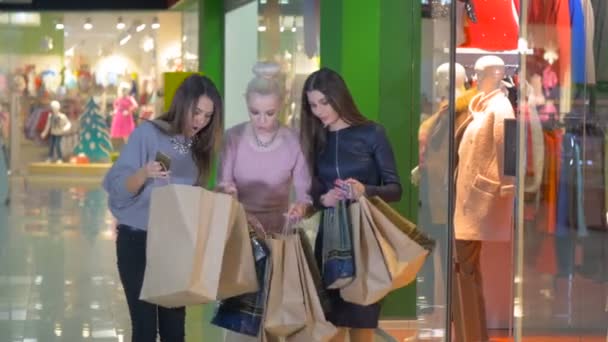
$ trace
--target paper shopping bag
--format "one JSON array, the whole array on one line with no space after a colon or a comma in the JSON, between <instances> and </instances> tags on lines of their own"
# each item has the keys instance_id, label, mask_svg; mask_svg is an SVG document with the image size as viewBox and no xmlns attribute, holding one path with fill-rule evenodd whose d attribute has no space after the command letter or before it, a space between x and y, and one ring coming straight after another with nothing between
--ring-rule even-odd
<instances>
[{"instance_id":1,"label":"paper shopping bag","mask_svg":"<svg viewBox=\"0 0 608 342\"><path fill-rule=\"evenodd\" d=\"M302 248L297 249L298 261L298 269L302 282L307 320L305 328L286 338L286 342L325 342L331 340L337 332L337 328L327 321L323 310L315 278L313 269L309 268L310 264L306 254L306 246L305 242L301 240L304 233L301 233L299 238L301 241L300 245Z\"/></svg>"},{"instance_id":2,"label":"paper shopping bag","mask_svg":"<svg viewBox=\"0 0 608 342\"><path fill-rule=\"evenodd\" d=\"M296 250L300 242L296 235L289 235L278 238L266 239L271 251L272 267L272 272L265 318L264 327L268 334L275 337L285 337L294 333L303 328L306 324L306 313L304 305L304 297L302 285L298 268L298 259L296 254Z\"/></svg>"},{"instance_id":3,"label":"paper shopping bag","mask_svg":"<svg viewBox=\"0 0 608 342\"><path fill-rule=\"evenodd\" d=\"M379 301L387 295L392 289L392 280L381 249L380 244L367 217L361 209L360 203L356 202L349 205L349 210L352 227L356 274L354 280L344 288L340 289L340 295L345 301L361 305L370 305Z\"/></svg>"},{"instance_id":4,"label":"paper shopping bag","mask_svg":"<svg viewBox=\"0 0 608 342\"><path fill-rule=\"evenodd\" d=\"M221 264L218 260L223 260L227 242L232 230L237 212L243 209L230 195L211 192L199 187L183 185L168 185L153 189L151 196L150 213L147 238L146 267L140 299L155 304L166 307L176 307L210 302L219 298L220 286Z\"/></svg>"},{"instance_id":5,"label":"paper shopping bag","mask_svg":"<svg viewBox=\"0 0 608 342\"><path fill-rule=\"evenodd\" d=\"M234 222L227 241L224 255L221 265L221 272L218 299L230 298L243 293L252 293L258 291L259 287L259 282L257 275L255 261L246 214L240 203L235 203L239 207L234 213Z\"/></svg>"},{"instance_id":6,"label":"paper shopping bag","mask_svg":"<svg viewBox=\"0 0 608 342\"><path fill-rule=\"evenodd\" d=\"M422 245L408 236L403 230L407 229L414 234L415 228L406 225L408 221L402 217L393 209L380 199L376 198L369 200L363 197L359 199L361 210L366 217L372 229L375 233L383 253L385 263L389 270L392 279L393 289L397 289L406 286L412 282L423 265L429 253ZM416 233L415 237L419 237L420 242L424 238L423 243L430 245L432 240L427 238L422 234ZM407 228L401 230L399 226Z\"/></svg>"}]
</instances>

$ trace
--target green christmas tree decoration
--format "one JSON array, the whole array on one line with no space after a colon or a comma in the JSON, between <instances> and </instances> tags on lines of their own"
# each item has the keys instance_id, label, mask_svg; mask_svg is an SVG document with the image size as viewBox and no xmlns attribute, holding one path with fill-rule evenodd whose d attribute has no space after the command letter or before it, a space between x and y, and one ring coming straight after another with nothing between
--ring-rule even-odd
<instances>
[{"instance_id":1,"label":"green christmas tree decoration","mask_svg":"<svg viewBox=\"0 0 608 342\"><path fill-rule=\"evenodd\" d=\"M109 162L112 149L111 140L108 132L108 128L105 120L99 113L99 108L91 97L87 103L85 111L79 118L80 126L80 141L74 150L74 154L78 155L82 153L86 155L91 162Z\"/></svg>"}]
</instances>

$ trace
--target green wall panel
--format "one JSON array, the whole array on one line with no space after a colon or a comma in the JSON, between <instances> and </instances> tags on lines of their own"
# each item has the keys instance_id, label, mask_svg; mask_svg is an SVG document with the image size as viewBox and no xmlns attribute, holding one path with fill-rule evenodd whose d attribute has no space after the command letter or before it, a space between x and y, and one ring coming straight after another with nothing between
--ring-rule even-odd
<instances>
[{"instance_id":1,"label":"green wall panel","mask_svg":"<svg viewBox=\"0 0 608 342\"><path fill-rule=\"evenodd\" d=\"M223 95L224 71L224 19L223 0L201 0L199 4L199 70L212 79Z\"/></svg>"},{"instance_id":2,"label":"green wall panel","mask_svg":"<svg viewBox=\"0 0 608 342\"><path fill-rule=\"evenodd\" d=\"M321 52L320 61L323 66L336 70L341 70L342 60L342 8L344 0L332 0L330 1L320 1L320 50Z\"/></svg>"},{"instance_id":3,"label":"green wall panel","mask_svg":"<svg viewBox=\"0 0 608 342\"><path fill-rule=\"evenodd\" d=\"M50 13L40 13L40 26L21 26L2 24L0 26L0 53L28 54L49 55L54 55L63 56L64 52L64 30L55 30L55 24L56 20L64 17L60 14ZM53 48L49 50L43 48L42 42L44 37L52 38Z\"/></svg>"},{"instance_id":4,"label":"green wall panel","mask_svg":"<svg viewBox=\"0 0 608 342\"><path fill-rule=\"evenodd\" d=\"M381 1L382 13L380 40L380 74L379 91L380 95L379 112L379 120L385 127L389 138L393 144L397 164L403 187L403 199L395 206L410 220L415 221L418 208L418 193L409 180L410 170L416 166L418 161L417 131L419 124L419 87L420 69L419 65L420 37L418 29L420 17L419 1L404 0L402 1ZM410 286L394 292L386 298L383 307L383 316L388 317L415 317L416 313L415 303L416 293L415 283Z\"/></svg>"},{"instance_id":5,"label":"green wall panel","mask_svg":"<svg viewBox=\"0 0 608 342\"><path fill-rule=\"evenodd\" d=\"M374 121L378 121L379 107L379 81L380 49L385 47L380 45L380 25L381 21L380 6L384 1L354 0L349 0L344 2L342 21L342 62L341 72L360 110L368 117Z\"/></svg>"},{"instance_id":6,"label":"green wall panel","mask_svg":"<svg viewBox=\"0 0 608 342\"><path fill-rule=\"evenodd\" d=\"M410 220L416 221L417 205L418 199L416 189L409 184L410 170L418 163L417 130L419 122L420 46L420 5L418 0L399 0L365 1L361 0L335 1L321 1L321 64L340 72L346 81L359 107L364 114L384 126L393 147L404 191L402 200L394 206ZM388 318L403 319L415 317L416 311L415 303L416 293L415 283L409 286L393 293L383 301L383 317Z\"/></svg>"}]
</instances>

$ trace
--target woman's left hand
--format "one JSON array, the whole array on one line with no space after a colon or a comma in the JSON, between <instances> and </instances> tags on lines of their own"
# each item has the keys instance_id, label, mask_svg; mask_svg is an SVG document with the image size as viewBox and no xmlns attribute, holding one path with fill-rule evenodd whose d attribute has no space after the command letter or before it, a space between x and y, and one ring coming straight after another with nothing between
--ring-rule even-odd
<instances>
[{"instance_id":1,"label":"woman's left hand","mask_svg":"<svg viewBox=\"0 0 608 342\"><path fill-rule=\"evenodd\" d=\"M297 203L293 205L292 205L287 214L287 215L290 220L297 221L303 218L307 211L309 205L305 203Z\"/></svg>"},{"instance_id":2,"label":"woman's left hand","mask_svg":"<svg viewBox=\"0 0 608 342\"><path fill-rule=\"evenodd\" d=\"M362 183L355 179L351 178L350 178L345 181L350 187L351 188L350 199L357 200L361 197L365 195L365 187Z\"/></svg>"}]
</instances>

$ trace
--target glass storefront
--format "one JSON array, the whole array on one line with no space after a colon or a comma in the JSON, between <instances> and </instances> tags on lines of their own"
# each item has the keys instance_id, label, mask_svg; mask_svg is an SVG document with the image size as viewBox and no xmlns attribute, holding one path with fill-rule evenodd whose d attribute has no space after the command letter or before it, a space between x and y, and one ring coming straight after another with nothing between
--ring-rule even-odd
<instances>
[{"instance_id":1,"label":"glass storefront","mask_svg":"<svg viewBox=\"0 0 608 342\"><path fill-rule=\"evenodd\" d=\"M446 328L449 324L448 302L449 298L447 283L450 279L449 244L450 211L449 204L451 186L449 169L450 139L450 126L453 120L450 114L450 103L457 92L452 92L452 76L450 72L450 48L451 30L450 11L451 1L444 1L440 3L423 3L420 15L421 28L420 76L420 126L418 132L419 156L418 165L412 172L412 182L417 185L419 202L418 215L418 227L436 241L436 246L418 275L417 282L416 310L419 324L417 338L422 341L441 341L447 338Z\"/></svg>"},{"instance_id":2,"label":"glass storefront","mask_svg":"<svg viewBox=\"0 0 608 342\"><path fill-rule=\"evenodd\" d=\"M24 174L33 163L44 162L85 163L89 164L110 162L113 152L119 151L133 129L141 120L156 117L162 110L162 76L164 72L198 70L198 20L192 20L196 14L174 11L144 12L0 12L0 39L1 45L0 94L3 136L10 149L10 166L14 174ZM50 129L53 109L56 105L64 115L61 127ZM58 145L50 154L50 145Z\"/></svg>"},{"instance_id":3,"label":"glass storefront","mask_svg":"<svg viewBox=\"0 0 608 342\"><path fill-rule=\"evenodd\" d=\"M452 335L454 341L544 341L563 340L598 341L607 339L608 305L608 190L608 139L606 134L608 109L607 26L608 5L603 0L559 0L451 1L429 0L422 4L421 101L421 124L419 129L420 159L413 178L419 185L419 226L438 240L440 247L434 253L450 253L454 262L446 263L446 255L432 257L418 277L418 313L422 326L418 337L427 338L450 326L436 317L453 317ZM453 279L451 296L446 300L448 279ZM448 229L452 229L455 241L449 244Z\"/></svg>"}]
</instances>

